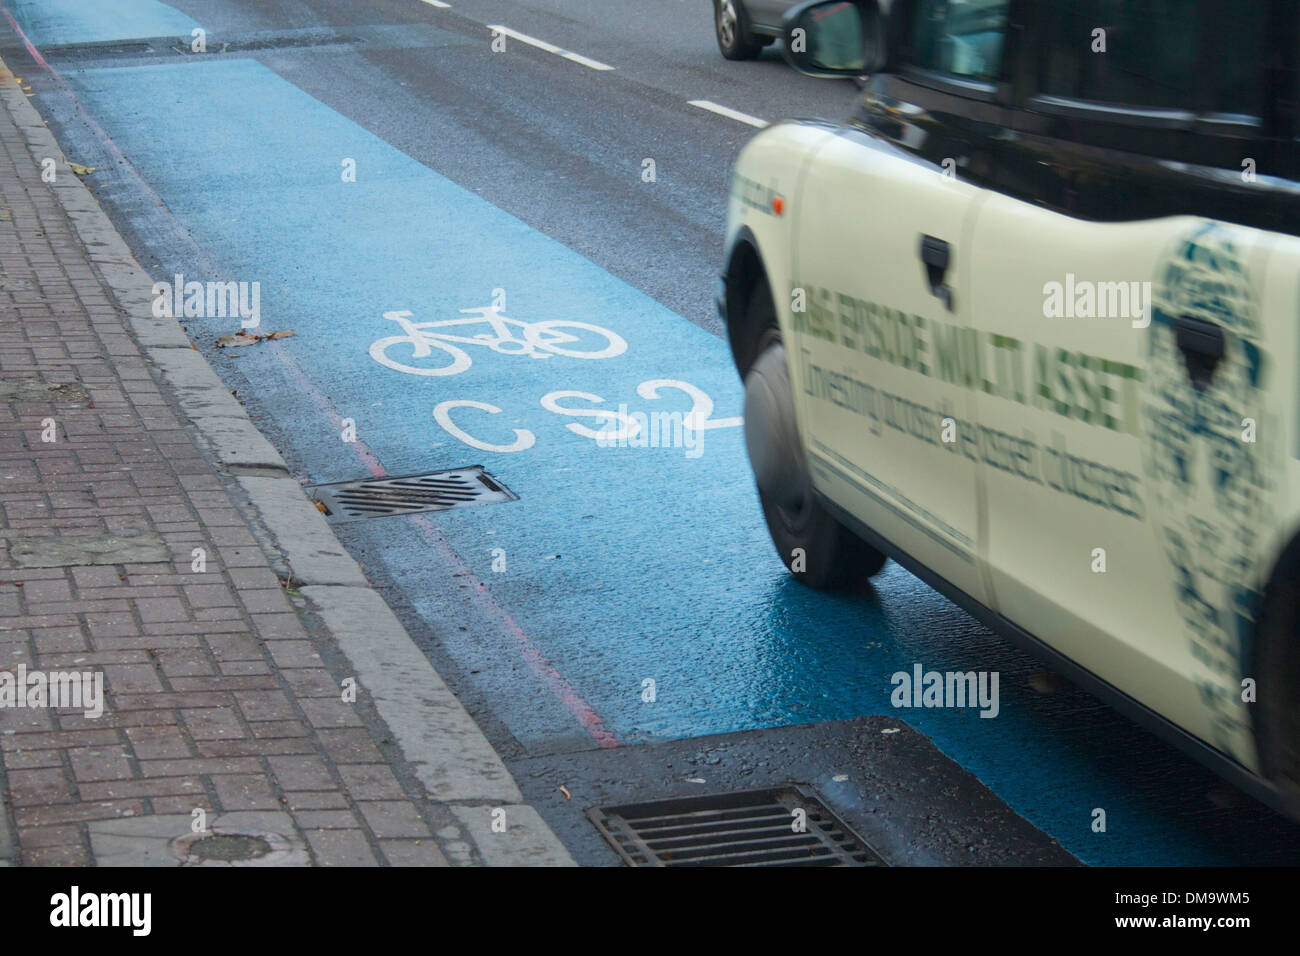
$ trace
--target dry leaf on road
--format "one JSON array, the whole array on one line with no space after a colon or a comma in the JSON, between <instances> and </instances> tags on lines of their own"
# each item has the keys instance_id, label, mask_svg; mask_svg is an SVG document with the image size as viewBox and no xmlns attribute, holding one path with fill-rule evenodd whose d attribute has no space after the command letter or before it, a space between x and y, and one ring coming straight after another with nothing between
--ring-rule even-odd
<instances>
[{"instance_id":1,"label":"dry leaf on road","mask_svg":"<svg viewBox=\"0 0 1300 956\"><path fill-rule=\"evenodd\" d=\"M286 338L296 334L291 330L281 330L262 335L241 331L237 334L222 336L215 341L218 348L252 345L265 340L272 340Z\"/></svg>"}]
</instances>

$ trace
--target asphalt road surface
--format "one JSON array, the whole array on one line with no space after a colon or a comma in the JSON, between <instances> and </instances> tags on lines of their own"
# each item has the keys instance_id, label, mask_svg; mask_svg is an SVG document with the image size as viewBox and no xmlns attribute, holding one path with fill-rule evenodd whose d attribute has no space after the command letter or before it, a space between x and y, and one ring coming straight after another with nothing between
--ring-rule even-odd
<instances>
[{"instance_id":1,"label":"asphalt road surface","mask_svg":"<svg viewBox=\"0 0 1300 956\"><path fill-rule=\"evenodd\" d=\"M337 531L583 862L615 861L573 812L609 796L642 799L793 778L833 797L862 779L908 811L887 816L873 837L903 861L1050 862L1052 840L1085 864L1300 863L1300 831L997 639L896 565L857 595L814 594L787 579L764 531L738 425L742 394L712 307L731 162L759 123L791 116L846 117L859 94L854 83L799 77L769 48L757 63L724 62L714 46L709 0L172 0L0 0L0 54L29 84L70 159L97 169L87 180L156 280L259 282L261 331L294 330L294 337L239 350L214 346L238 321L196 317L188 333L308 485L482 464L518 501L338 524ZM1000 713L891 707L889 675L919 663L926 669L998 672ZM622 407L626 414L695 410L708 424L697 447L600 448L591 435ZM454 320L496 303L516 325L444 327L468 342L418 355L400 327L386 312L415 323ZM1106 809L1107 831L1093 832L1094 808Z\"/></svg>"}]
</instances>

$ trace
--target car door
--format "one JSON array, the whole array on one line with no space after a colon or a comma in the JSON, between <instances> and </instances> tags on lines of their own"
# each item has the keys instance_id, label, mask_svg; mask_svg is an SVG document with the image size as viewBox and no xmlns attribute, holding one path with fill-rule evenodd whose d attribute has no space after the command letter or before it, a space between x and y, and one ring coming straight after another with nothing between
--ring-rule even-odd
<instances>
[{"instance_id":1,"label":"car door","mask_svg":"<svg viewBox=\"0 0 1300 956\"><path fill-rule=\"evenodd\" d=\"M794 5L787 0L744 0L745 10L751 24L758 25L769 29L781 27L785 13Z\"/></svg>"},{"instance_id":2,"label":"car door","mask_svg":"<svg viewBox=\"0 0 1300 956\"><path fill-rule=\"evenodd\" d=\"M795 340L790 356L799 403L799 422L817 489L929 570L984 603L990 603L978 562L980 464L977 459L973 380L980 378L971 333L970 275L975 213L987 192L950 175L951 166L924 161L876 137L850 129L821 148L806 174L798 217L794 298L806 294L806 311L792 311ZM925 33L916 68L950 76L954 82L989 89L1000 68L997 32L1004 26L1007 3L985 0L959 5L936 0L915 3L914 26Z\"/></svg>"},{"instance_id":3,"label":"car door","mask_svg":"<svg viewBox=\"0 0 1300 956\"><path fill-rule=\"evenodd\" d=\"M800 425L817 489L936 575L987 605L990 600L979 565L980 464L975 456L974 395L962 375L974 375L971 341L970 258L976 210L986 191L951 175L953 164L925 161L878 137L850 129L819 151L802 184L796 248L796 284L807 295L806 312L792 312L796 340L791 363L800 402ZM949 4L944 0L918 0L910 13L914 58L908 65L931 77L948 77L954 87L990 89L998 73L1008 5L1004 0L972 0L970 4Z\"/></svg>"},{"instance_id":4,"label":"car door","mask_svg":"<svg viewBox=\"0 0 1300 956\"><path fill-rule=\"evenodd\" d=\"M931 343L937 335L943 348L969 327L966 250L970 248L977 188L947 179L928 166L884 149L861 133L849 133L822 147L802 186L792 298L793 347L789 351L800 427L816 487L878 534L939 575L978 598L984 596L977 564L977 462L963 450L962 440L974 413L968 390L937 378ZM921 251L923 241L935 251L938 284L952 291L946 299L934 293Z\"/></svg>"},{"instance_id":5,"label":"car door","mask_svg":"<svg viewBox=\"0 0 1300 956\"><path fill-rule=\"evenodd\" d=\"M1006 372L976 395L981 460L988 466L985 554L994 599L1002 615L1217 748L1248 763L1252 749L1240 685L1255 584L1284 481L1281 431L1268 396L1278 378L1278 332L1265 324L1267 262L1277 234L1189 215L1123 220L1122 189L1113 188L1108 221L1090 221L1009 196L993 195L980 207L970 254L972 323L981 348L1006 360L986 363ZM1199 62L1197 3L1153 2L1126 8L1101 0L1049 3L1040 25L1045 87L1029 109L1066 111L1078 130L1090 109L1110 117L1131 105L1129 143L1143 136L1142 122L1169 123L1187 89L1185 68ZM1092 24L1107 24L1107 60L1100 66L1089 52ZM1220 59L1241 63L1266 44L1261 36L1242 33L1242 57L1220 49ZM1026 467L1012 469L1004 445L1017 442ZM1080 175L1073 196L1086 206L1091 185ZM1087 163L1108 161L1093 148ZM1081 64L1073 77L1063 65Z\"/></svg>"}]
</instances>

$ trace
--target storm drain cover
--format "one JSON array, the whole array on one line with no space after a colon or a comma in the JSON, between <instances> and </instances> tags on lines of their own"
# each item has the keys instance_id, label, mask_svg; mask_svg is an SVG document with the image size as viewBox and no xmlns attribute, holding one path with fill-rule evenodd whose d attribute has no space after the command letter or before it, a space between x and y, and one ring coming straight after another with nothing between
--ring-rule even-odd
<instances>
[{"instance_id":1,"label":"storm drain cover","mask_svg":"<svg viewBox=\"0 0 1300 956\"><path fill-rule=\"evenodd\" d=\"M884 860L822 803L807 787L792 785L786 787L665 800L588 810L588 816L629 866L884 866Z\"/></svg>"},{"instance_id":2,"label":"storm drain cover","mask_svg":"<svg viewBox=\"0 0 1300 956\"><path fill-rule=\"evenodd\" d=\"M380 479L372 479L315 486L315 498L324 508L328 521L341 522L376 517L438 511L467 506L515 501L518 497L479 465L459 469Z\"/></svg>"},{"instance_id":3,"label":"storm drain cover","mask_svg":"<svg viewBox=\"0 0 1300 956\"><path fill-rule=\"evenodd\" d=\"M116 56L139 56L154 52L154 47L146 41L119 42L118 41L70 44L42 48L42 53L48 58L73 59L91 59Z\"/></svg>"}]
</instances>

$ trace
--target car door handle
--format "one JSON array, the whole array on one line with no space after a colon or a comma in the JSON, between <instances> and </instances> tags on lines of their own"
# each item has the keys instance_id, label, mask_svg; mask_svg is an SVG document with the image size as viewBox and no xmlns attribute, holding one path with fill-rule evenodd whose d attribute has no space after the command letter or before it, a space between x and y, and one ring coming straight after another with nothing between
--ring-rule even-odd
<instances>
[{"instance_id":1,"label":"car door handle","mask_svg":"<svg viewBox=\"0 0 1300 956\"><path fill-rule=\"evenodd\" d=\"M1197 391L1205 391L1209 386L1216 368L1225 353L1225 337L1223 329L1214 322L1185 315L1176 317L1174 324L1176 345L1183 354L1190 380Z\"/></svg>"},{"instance_id":2,"label":"car door handle","mask_svg":"<svg viewBox=\"0 0 1300 956\"><path fill-rule=\"evenodd\" d=\"M944 302L949 311L955 311L953 288L944 281L950 262L951 256L949 242L929 235L921 235L919 254L925 269L930 292Z\"/></svg>"}]
</instances>

